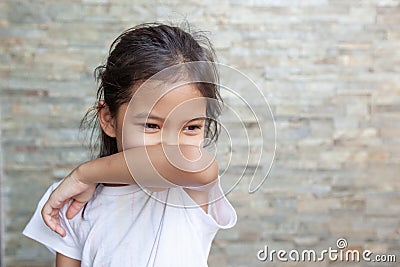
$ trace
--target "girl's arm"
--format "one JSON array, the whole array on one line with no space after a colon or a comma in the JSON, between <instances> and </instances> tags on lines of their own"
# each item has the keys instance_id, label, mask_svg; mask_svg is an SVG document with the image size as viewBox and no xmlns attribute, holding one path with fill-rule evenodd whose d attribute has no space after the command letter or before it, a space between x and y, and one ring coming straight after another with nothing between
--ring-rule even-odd
<instances>
[{"instance_id":1,"label":"girl's arm","mask_svg":"<svg viewBox=\"0 0 400 267\"><path fill-rule=\"evenodd\" d=\"M57 252L56 255L56 267L80 267L81 265L81 261L70 258L64 255Z\"/></svg>"},{"instance_id":2,"label":"girl's arm","mask_svg":"<svg viewBox=\"0 0 400 267\"><path fill-rule=\"evenodd\" d=\"M47 226L62 236L66 235L65 230L61 227L59 217L59 212L62 207L71 200L73 200L67 211L66 216L69 219L75 216L92 197L95 190L96 183L118 183L127 184L138 183L142 186L155 190L178 186L191 187L192 192L195 187L212 183L218 178L218 166L216 161L212 155L207 151L194 146L169 146L155 145L149 146L135 147L113 155L93 160L82 164L68 175L52 193L42 209L42 217ZM205 211L207 207L202 207Z\"/></svg>"},{"instance_id":3,"label":"girl's arm","mask_svg":"<svg viewBox=\"0 0 400 267\"><path fill-rule=\"evenodd\" d=\"M171 145L153 145L132 148L106 157L96 159L85 163L78 167L77 172L77 179L87 184L94 183L115 183L130 184L135 183L147 188L167 188L177 186L187 186L194 187L208 184L215 180L218 176L218 166L216 161L213 156L205 149L201 149L197 147L188 145L175 146Z\"/></svg>"}]
</instances>

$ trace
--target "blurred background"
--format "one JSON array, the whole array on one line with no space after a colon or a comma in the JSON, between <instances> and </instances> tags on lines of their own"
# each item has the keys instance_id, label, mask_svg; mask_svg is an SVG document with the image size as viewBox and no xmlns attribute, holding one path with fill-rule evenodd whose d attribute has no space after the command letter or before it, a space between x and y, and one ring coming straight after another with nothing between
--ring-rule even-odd
<instances>
[{"instance_id":1,"label":"blurred background","mask_svg":"<svg viewBox=\"0 0 400 267\"><path fill-rule=\"evenodd\" d=\"M111 41L125 29L144 22L189 22L194 30L205 30L215 46L219 62L235 67L254 81L266 96L275 118L277 150L269 178L255 194L248 194L246 185L237 187L228 197L238 214L238 222L234 228L220 231L213 243L209 259L209 266L366 266L363 262L354 264L325 261L317 263L303 262L298 263L260 262L256 253L266 245L271 249L299 250L336 248L337 238L346 238L349 248L359 250L369 249L376 254L395 254L400 262L400 0L250 0L194 1L172 0L165 1L91 0L28 1L2 0L0 4L1 174L1 266L53 266L53 256L41 245L20 234L36 207L38 201L49 185L62 178L89 156L78 129L80 119L95 100L96 85L92 71L105 60ZM227 175L234 178L239 172L234 164ZM395 264L371 263L370 266L399 266ZM262 168L268 168L271 162L261 162ZM230 153L222 142L220 151ZM241 153L241 146L234 148L233 153ZM256 149L258 145L250 139L250 145Z\"/></svg>"}]
</instances>

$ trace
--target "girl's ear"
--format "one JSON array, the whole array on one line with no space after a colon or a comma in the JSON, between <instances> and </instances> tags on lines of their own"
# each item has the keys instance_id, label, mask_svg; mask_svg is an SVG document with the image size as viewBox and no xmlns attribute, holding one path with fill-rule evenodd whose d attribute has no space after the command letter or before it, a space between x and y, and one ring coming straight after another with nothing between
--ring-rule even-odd
<instances>
[{"instance_id":1,"label":"girl's ear","mask_svg":"<svg viewBox=\"0 0 400 267\"><path fill-rule=\"evenodd\" d=\"M113 138L117 137L116 136L116 126L115 119L113 118L107 105L104 101L99 101L97 109L98 109L98 112L99 122L102 129L107 135Z\"/></svg>"}]
</instances>

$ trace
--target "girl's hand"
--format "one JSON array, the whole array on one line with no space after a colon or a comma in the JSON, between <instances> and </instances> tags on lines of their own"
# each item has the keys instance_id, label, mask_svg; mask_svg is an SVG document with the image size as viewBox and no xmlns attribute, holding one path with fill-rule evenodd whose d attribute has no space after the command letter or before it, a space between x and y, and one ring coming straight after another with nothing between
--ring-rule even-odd
<instances>
[{"instance_id":1,"label":"girl's hand","mask_svg":"<svg viewBox=\"0 0 400 267\"><path fill-rule=\"evenodd\" d=\"M79 175L79 166L67 176L58 186L52 193L42 209L42 216L44 221L47 226L57 233L63 237L66 235L66 231L61 227L60 222L59 213L61 208L72 199L72 202L67 211L66 215L67 219L73 218L84 206L93 196L97 184L87 184L78 179Z\"/></svg>"}]
</instances>

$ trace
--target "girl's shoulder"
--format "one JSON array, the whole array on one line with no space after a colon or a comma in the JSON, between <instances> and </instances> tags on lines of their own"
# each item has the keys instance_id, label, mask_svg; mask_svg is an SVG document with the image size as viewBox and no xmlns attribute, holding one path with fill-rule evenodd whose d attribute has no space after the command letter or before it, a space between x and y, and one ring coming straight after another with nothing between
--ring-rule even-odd
<instances>
[{"instance_id":1,"label":"girl's shoulder","mask_svg":"<svg viewBox=\"0 0 400 267\"><path fill-rule=\"evenodd\" d=\"M53 253L59 252L60 253L74 259L80 260L81 256L81 247L82 241L72 229L69 224L70 220L67 220L65 215L68 205L65 205L60 211L60 225L66 230L67 234L64 238L60 236L49 228L44 222L41 213L42 208L52 193L62 181L62 179L49 186L38 203L35 211L29 222L25 227L22 234L44 245Z\"/></svg>"},{"instance_id":2,"label":"girl's shoulder","mask_svg":"<svg viewBox=\"0 0 400 267\"><path fill-rule=\"evenodd\" d=\"M235 210L229 201L221 186L219 177L215 182L216 183L211 184L206 187L190 188L192 192L196 190L206 190L206 199L199 203L198 199L194 199L193 194L185 188L181 187L177 187L170 190L171 197L168 200L168 204L180 208L186 213L192 222L198 229L208 231L216 231L219 229L226 229L231 228L237 223L237 215ZM207 205L207 212L200 207L203 203Z\"/></svg>"}]
</instances>

